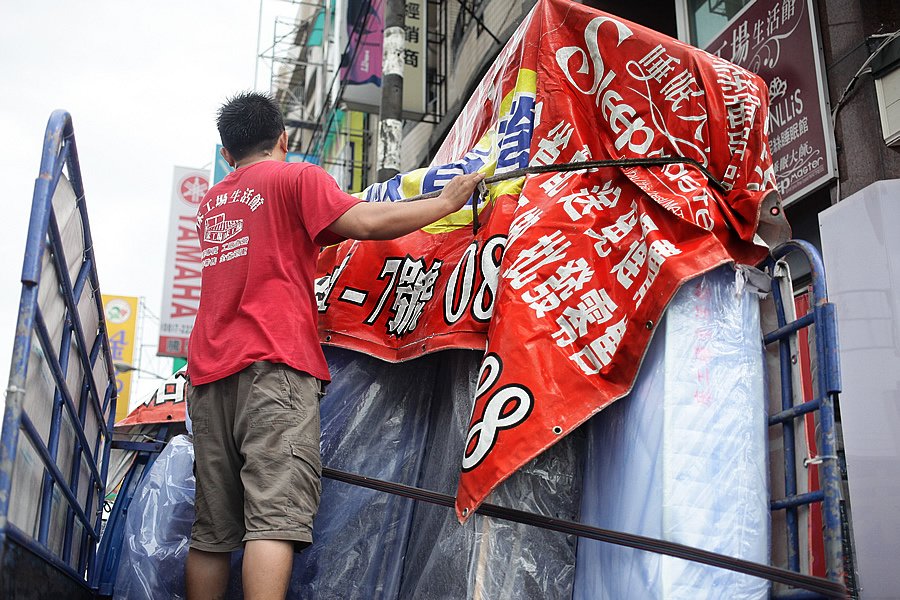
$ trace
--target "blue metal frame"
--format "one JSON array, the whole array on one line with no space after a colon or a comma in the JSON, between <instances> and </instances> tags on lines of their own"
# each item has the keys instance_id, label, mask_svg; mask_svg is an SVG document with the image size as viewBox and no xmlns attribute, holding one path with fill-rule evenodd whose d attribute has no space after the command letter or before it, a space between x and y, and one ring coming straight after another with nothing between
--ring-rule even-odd
<instances>
[{"instance_id":1,"label":"blue metal frame","mask_svg":"<svg viewBox=\"0 0 900 600\"><path fill-rule=\"evenodd\" d=\"M798 507L816 502L822 503L826 573L828 579L844 584L844 567L840 508L841 492L841 472L838 464L834 409L841 387L835 306L828 302L823 262L815 247L804 241L792 240L775 249L773 253L774 260L779 260L793 252L803 253L811 266L811 311L788 324L785 317L785 302L793 302L793 297L783 299L778 285L773 285L773 296L777 312L778 328L764 336L765 345L778 343L781 372L781 389L782 411L769 417L769 427L782 426L784 442L785 498L772 499L771 510L785 510L788 532L787 549L789 570L800 572ZM821 461L820 490L803 494L797 494L797 459L795 455L795 419L815 410L819 410L819 438L818 451ZM795 406L792 373L791 339L798 331L811 325L815 326L815 350L819 365L816 375L816 397ZM801 598L821 597L797 590L776 596L780 598Z\"/></svg>"},{"instance_id":2,"label":"blue metal frame","mask_svg":"<svg viewBox=\"0 0 900 600\"><path fill-rule=\"evenodd\" d=\"M107 521L106 527L98 551L98 557L101 562L96 570L92 585L102 596L109 596L113 594L123 546L125 542L124 537L128 511L136 491L144 480L165 446L165 441L143 442L120 441L115 440L112 448L136 452L135 460L127 471ZM170 426L165 423L160 425L153 437L156 440L167 440Z\"/></svg>"},{"instance_id":3,"label":"blue metal frame","mask_svg":"<svg viewBox=\"0 0 900 600\"><path fill-rule=\"evenodd\" d=\"M104 498L117 388L105 321L71 116L66 111L55 111L48 120L39 176L36 180L21 281L22 290L0 447L0 553L11 541L40 557L77 582L87 587L96 562L96 549L100 534L102 510L90 509ZM8 521L11 494L23 493L12 489L13 471L20 432L28 438L43 462L44 472L40 498L33 498L39 505L37 535L33 536ZM40 349L50 369L55 387L55 396L41 400L52 404L49 436L45 440L23 408L28 364L35 335ZM71 280L52 200L64 170L75 194L83 232L84 251L76 278ZM42 261L48 252L65 306L65 319L59 339L53 339L38 301L41 279ZM48 546L54 502L64 503L66 517L62 552L58 555ZM98 331L85 332L77 306L85 292L91 293L99 321ZM75 390L67 386L66 375L70 360L79 361L84 376ZM82 461L88 464L88 492L84 505L77 499ZM72 446L61 447L60 433L64 426L63 415L68 417L75 440ZM99 359L105 363L108 376L105 381L94 382L93 368ZM97 419L97 439L87 440L84 427L88 419ZM73 455L72 471L63 473L57 463L59 456ZM80 549L78 565L70 564L75 545ZM81 525L82 535L75 536L75 521ZM54 489L58 489L63 498L54 498ZM73 340L78 350L70 357Z\"/></svg>"}]
</instances>

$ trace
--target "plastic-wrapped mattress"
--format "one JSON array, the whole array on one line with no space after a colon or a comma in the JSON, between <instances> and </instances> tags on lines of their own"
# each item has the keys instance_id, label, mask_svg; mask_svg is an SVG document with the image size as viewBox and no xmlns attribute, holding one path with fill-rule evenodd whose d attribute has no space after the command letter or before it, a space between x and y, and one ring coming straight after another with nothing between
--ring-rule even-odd
<instances>
[{"instance_id":1,"label":"plastic-wrapped mattress","mask_svg":"<svg viewBox=\"0 0 900 600\"><path fill-rule=\"evenodd\" d=\"M761 563L768 562L769 530L764 373L758 301L753 293L736 288L734 270L725 266L685 284L672 301L648 351L632 393L603 411L588 424L581 520L595 526L658 538ZM764 580L684 560L582 539L578 545L574 599L746 599L767 597L768 585Z\"/></svg>"}]
</instances>

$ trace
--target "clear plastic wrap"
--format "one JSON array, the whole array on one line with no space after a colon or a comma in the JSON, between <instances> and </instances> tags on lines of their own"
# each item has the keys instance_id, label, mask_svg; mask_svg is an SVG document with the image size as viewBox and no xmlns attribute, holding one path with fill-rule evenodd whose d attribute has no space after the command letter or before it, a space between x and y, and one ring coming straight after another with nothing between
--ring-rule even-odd
<instances>
[{"instance_id":1,"label":"clear plastic wrap","mask_svg":"<svg viewBox=\"0 0 900 600\"><path fill-rule=\"evenodd\" d=\"M314 544L296 556L287 598L336 599L566 599L571 598L574 567L575 539L557 533L477 516L461 527L453 510L324 479L321 505L314 523ZM445 351L400 364L389 364L358 353L332 348L325 348L333 380L321 405L323 465L342 470L451 494L455 492L481 354L473 351ZM575 435L555 446L500 486L489 501L566 518L575 518L579 507L577 442L582 436ZM229 598L241 598L239 552L233 563Z\"/></svg>"},{"instance_id":2,"label":"clear plastic wrap","mask_svg":"<svg viewBox=\"0 0 900 600\"><path fill-rule=\"evenodd\" d=\"M489 519L476 514L465 526L460 526L452 510L418 502L415 508L412 531L407 548L400 599L489 599L493 600L528 599L571 599L575 562L575 538L559 533L497 519ZM455 492L481 357L481 353L468 351L441 352L441 363L432 408L426 454L419 481L421 487L449 494ZM580 500L580 452L584 438L576 432L526 465L494 491L487 502L567 519L576 519Z\"/></svg>"},{"instance_id":3,"label":"clear plastic wrap","mask_svg":"<svg viewBox=\"0 0 900 600\"><path fill-rule=\"evenodd\" d=\"M514 474L487 499L492 503L664 539L759 562L767 562L769 521L766 473L764 381L757 298L749 292L736 293L734 272L725 267L685 285L674 299L646 357L633 392ZM297 555L287 598L432 600L583 599L762 598L768 591L766 581L703 565L475 515L465 526L459 525L452 510L325 479L312 547ZM345 349L325 349L334 380L321 406L323 464L338 469L451 494L455 488L482 353L470 351L446 351L394 365ZM193 509L192 449L185 437L172 440L135 496L126 525L126 542L116 588L116 598L180 598ZM229 597L241 599L240 552L234 554Z\"/></svg>"},{"instance_id":4,"label":"clear plastic wrap","mask_svg":"<svg viewBox=\"0 0 900 600\"><path fill-rule=\"evenodd\" d=\"M670 304L663 324L652 341L632 393L595 417L589 425L581 520L596 526L659 538L761 563L768 562L769 520L766 457L766 401L758 300L754 294L736 288L734 271L726 266L685 284ZM766 598L769 582L715 567L582 539L579 543L574 599L667 599L719 598L733 600Z\"/></svg>"},{"instance_id":5,"label":"clear plastic wrap","mask_svg":"<svg viewBox=\"0 0 900 600\"><path fill-rule=\"evenodd\" d=\"M193 446L187 435L179 435L169 441L138 488L128 509L123 544L114 592L115 600L132 600L185 599L184 567L190 542L190 532L194 516L194 500L195 482L193 474Z\"/></svg>"}]
</instances>

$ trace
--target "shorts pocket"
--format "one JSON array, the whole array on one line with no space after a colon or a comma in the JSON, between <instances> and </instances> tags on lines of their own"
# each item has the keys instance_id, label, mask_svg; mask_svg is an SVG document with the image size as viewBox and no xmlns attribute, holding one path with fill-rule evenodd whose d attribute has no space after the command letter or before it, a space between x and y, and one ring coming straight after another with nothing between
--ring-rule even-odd
<instances>
[{"instance_id":1,"label":"shorts pocket","mask_svg":"<svg viewBox=\"0 0 900 600\"><path fill-rule=\"evenodd\" d=\"M300 460L307 464L315 473L319 477L321 477L322 467L320 453L318 446L312 446L308 440L302 439L287 439L289 446L291 455L295 458Z\"/></svg>"},{"instance_id":2,"label":"shorts pocket","mask_svg":"<svg viewBox=\"0 0 900 600\"><path fill-rule=\"evenodd\" d=\"M274 427L279 426L297 426L307 417L307 411L301 407L289 409L279 408L258 409L251 412L249 416L249 420L250 428Z\"/></svg>"}]
</instances>

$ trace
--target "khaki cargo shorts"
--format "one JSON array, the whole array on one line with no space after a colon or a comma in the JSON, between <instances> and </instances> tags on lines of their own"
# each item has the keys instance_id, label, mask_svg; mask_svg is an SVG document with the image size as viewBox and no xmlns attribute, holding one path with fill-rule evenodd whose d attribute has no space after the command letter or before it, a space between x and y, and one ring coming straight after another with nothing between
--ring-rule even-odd
<instances>
[{"instance_id":1,"label":"khaki cargo shorts","mask_svg":"<svg viewBox=\"0 0 900 600\"><path fill-rule=\"evenodd\" d=\"M312 522L318 508L321 488L319 401L323 384L314 377L281 364L258 362L233 375L211 383L192 387L187 406L193 425L196 517L192 528L191 547L207 552L228 552L241 547L246 540L262 539L294 541L298 550L312 543Z\"/></svg>"}]
</instances>

